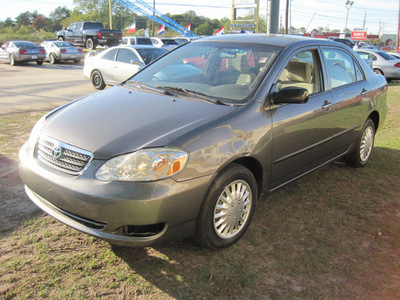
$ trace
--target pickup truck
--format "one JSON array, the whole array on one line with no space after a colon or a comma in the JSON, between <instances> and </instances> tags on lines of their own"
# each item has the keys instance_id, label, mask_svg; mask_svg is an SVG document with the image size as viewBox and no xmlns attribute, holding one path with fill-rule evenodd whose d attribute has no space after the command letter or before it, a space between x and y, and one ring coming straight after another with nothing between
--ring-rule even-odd
<instances>
[{"instance_id":1,"label":"pickup truck","mask_svg":"<svg viewBox=\"0 0 400 300\"><path fill-rule=\"evenodd\" d=\"M67 41L76 44L84 46L88 49L91 50L95 49L97 45L103 45L112 46L117 45L121 42L122 36L122 30L111 30L105 29L103 24L100 22L80 21L82 22L75 22L73 23L63 30L57 32L57 40Z\"/></svg>"}]
</instances>

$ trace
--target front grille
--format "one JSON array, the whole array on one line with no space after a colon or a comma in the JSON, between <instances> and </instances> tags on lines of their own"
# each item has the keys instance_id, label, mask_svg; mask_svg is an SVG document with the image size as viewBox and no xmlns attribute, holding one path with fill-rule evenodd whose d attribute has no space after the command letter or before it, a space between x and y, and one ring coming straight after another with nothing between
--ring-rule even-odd
<instances>
[{"instance_id":1,"label":"front grille","mask_svg":"<svg viewBox=\"0 0 400 300\"><path fill-rule=\"evenodd\" d=\"M48 137L40 137L37 144L36 153L38 159L48 165L52 167L67 173L74 175L79 175L86 167L91 161L94 155L89 152L64 143Z\"/></svg>"}]
</instances>

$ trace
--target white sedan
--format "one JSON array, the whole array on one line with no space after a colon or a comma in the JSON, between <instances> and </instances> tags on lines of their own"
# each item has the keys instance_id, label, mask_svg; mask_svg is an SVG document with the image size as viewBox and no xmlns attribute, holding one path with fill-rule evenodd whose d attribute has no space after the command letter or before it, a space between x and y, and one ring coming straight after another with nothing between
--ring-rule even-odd
<instances>
[{"instance_id":1,"label":"white sedan","mask_svg":"<svg viewBox=\"0 0 400 300\"><path fill-rule=\"evenodd\" d=\"M168 51L162 48L158 48L153 46L141 45L121 45L109 48L97 54L90 53L85 57L83 73L86 78L90 79L94 87L99 90L103 89L108 85L116 85L126 80L136 73L140 69L154 60L168 52Z\"/></svg>"}]
</instances>

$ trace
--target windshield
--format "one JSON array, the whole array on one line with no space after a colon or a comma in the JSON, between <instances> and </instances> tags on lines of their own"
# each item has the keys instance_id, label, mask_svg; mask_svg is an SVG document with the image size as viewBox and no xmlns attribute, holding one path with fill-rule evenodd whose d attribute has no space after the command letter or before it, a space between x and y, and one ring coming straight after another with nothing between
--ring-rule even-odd
<instances>
[{"instance_id":1,"label":"windshield","mask_svg":"<svg viewBox=\"0 0 400 300\"><path fill-rule=\"evenodd\" d=\"M386 60L395 60L395 58L394 58L390 55L388 53L379 51L379 52L376 53L378 54Z\"/></svg>"},{"instance_id":2,"label":"windshield","mask_svg":"<svg viewBox=\"0 0 400 300\"><path fill-rule=\"evenodd\" d=\"M201 94L203 98L209 97L227 104L238 104L247 102L264 76L266 71L281 48L269 45L219 42L200 41L188 44L170 53L132 77L131 81L141 83L154 88L161 88L171 90Z\"/></svg>"},{"instance_id":3,"label":"windshield","mask_svg":"<svg viewBox=\"0 0 400 300\"><path fill-rule=\"evenodd\" d=\"M31 42L25 41L15 41L14 43L17 47L30 48L34 48L38 47L37 45Z\"/></svg>"},{"instance_id":4,"label":"windshield","mask_svg":"<svg viewBox=\"0 0 400 300\"><path fill-rule=\"evenodd\" d=\"M148 64L154 60L168 52L168 51L162 48L158 48L154 47L155 48L136 48L137 51L141 57L145 64Z\"/></svg>"}]
</instances>

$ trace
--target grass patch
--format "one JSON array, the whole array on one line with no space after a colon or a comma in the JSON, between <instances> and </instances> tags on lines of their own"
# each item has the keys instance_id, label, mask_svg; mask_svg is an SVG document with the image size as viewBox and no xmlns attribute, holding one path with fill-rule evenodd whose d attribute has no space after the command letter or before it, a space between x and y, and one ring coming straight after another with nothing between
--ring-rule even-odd
<instances>
[{"instance_id":1,"label":"grass patch","mask_svg":"<svg viewBox=\"0 0 400 300\"><path fill-rule=\"evenodd\" d=\"M390 84L388 97L389 111L386 122L378 132L374 151L367 167L360 169L353 169L339 162L327 166L308 176L265 197L259 201L254 219L244 238L232 247L219 251L211 251L200 248L187 240L143 249L114 246L71 229L47 216L33 219L3 236L0 241L0 298L11 299L36 298L57 298L198 299L293 299L395 299L400 297L400 131L400 84ZM0 130L3 139L10 149L6 156L16 153L19 143L14 142L19 135L26 139L32 125L42 113L25 114L22 122L13 115L0 119Z\"/></svg>"}]
</instances>

